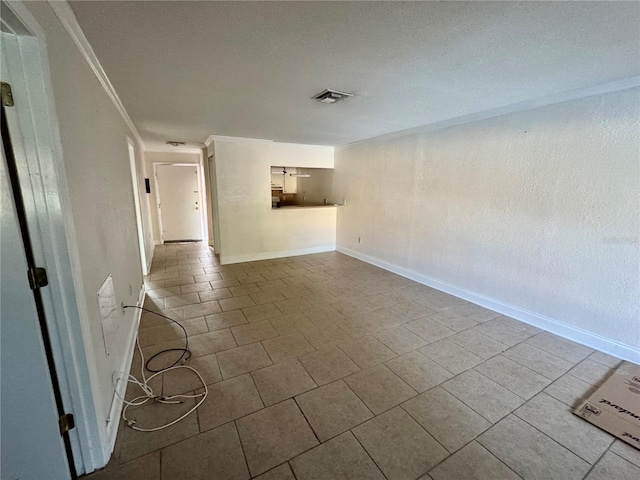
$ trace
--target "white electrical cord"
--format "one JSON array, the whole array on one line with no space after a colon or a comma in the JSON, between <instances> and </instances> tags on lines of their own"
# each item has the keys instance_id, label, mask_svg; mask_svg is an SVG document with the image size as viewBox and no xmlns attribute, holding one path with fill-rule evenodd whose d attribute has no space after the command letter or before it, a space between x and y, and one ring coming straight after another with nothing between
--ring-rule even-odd
<instances>
[{"instance_id":1,"label":"white electrical cord","mask_svg":"<svg viewBox=\"0 0 640 480\"><path fill-rule=\"evenodd\" d=\"M141 357L141 371L142 381L138 380L135 376L121 372L114 372L112 380L113 381L116 395L122 400L125 405L122 412L122 418L130 428L143 432L151 432L161 430L177 423L185 418L196 410L205 400L208 393L208 389L204 380L200 374L192 367L184 365L173 366L155 373L146 379L144 356L139 341L139 337L137 334L136 339L136 345ZM136 421L132 419L127 419L126 413L129 406L140 406L152 400L159 403L170 404L176 404L183 403L181 399L189 399L192 398L201 398L195 406L178 418L164 425L153 428L142 428L135 425ZM163 373L180 368L191 370L197 375L204 388L204 392L199 394L189 395L164 395L162 396L154 394L153 389L149 386L149 382L157 376ZM126 400L120 396L117 390L117 380L126 378L128 383L132 383L138 385L144 393L144 395L139 396L130 401Z\"/></svg>"}]
</instances>

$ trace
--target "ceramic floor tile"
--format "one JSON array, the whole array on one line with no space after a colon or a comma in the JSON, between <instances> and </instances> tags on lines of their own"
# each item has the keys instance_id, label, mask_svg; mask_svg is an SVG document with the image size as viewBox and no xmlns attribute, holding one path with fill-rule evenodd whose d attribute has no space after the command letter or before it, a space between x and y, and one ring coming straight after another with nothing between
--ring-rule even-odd
<instances>
[{"instance_id":1,"label":"ceramic floor tile","mask_svg":"<svg viewBox=\"0 0 640 480\"><path fill-rule=\"evenodd\" d=\"M592 360L586 359L581 362L568 372L569 374L586 382L592 385L599 386L615 371L607 366Z\"/></svg>"},{"instance_id":2,"label":"ceramic floor tile","mask_svg":"<svg viewBox=\"0 0 640 480\"><path fill-rule=\"evenodd\" d=\"M530 338L534 334L529 332L526 328L514 328L501 322L499 318L491 320L474 327L475 330L508 346L514 346Z\"/></svg>"},{"instance_id":3,"label":"ceramic floor tile","mask_svg":"<svg viewBox=\"0 0 640 480\"><path fill-rule=\"evenodd\" d=\"M384 476L360 444L350 432L347 432L293 459L290 463L298 480L335 480L339 479L362 480L385 480Z\"/></svg>"},{"instance_id":4,"label":"ceramic floor tile","mask_svg":"<svg viewBox=\"0 0 640 480\"><path fill-rule=\"evenodd\" d=\"M196 373L187 368L178 368L161 373L163 387L162 394L166 396L168 395L183 394L187 392L193 391L202 387L202 382ZM215 353L190 360L184 365L195 369L202 378L206 385L214 384L222 380L222 379Z\"/></svg>"},{"instance_id":5,"label":"ceramic floor tile","mask_svg":"<svg viewBox=\"0 0 640 480\"><path fill-rule=\"evenodd\" d=\"M271 405L309 390L313 389L317 386L298 360L289 360L252 372L252 375L261 396L266 406Z\"/></svg>"},{"instance_id":6,"label":"ceramic floor tile","mask_svg":"<svg viewBox=\"0 0 640 480\"><path fill-rule=\"evenodd\" d=\"M228 311L237 310L253 306L255 306L255 304L251 298L247 295L243 296L222 299L218 301L223 312L224 311Z\"/></svg>"},{"instance_id":7,"label":"ceramic floor tile","mask_svg":"<svg viewBox=\"0 0 640 480\"><path fill-rule=\"evenodd\" d=\"M333 324L319 326L314 323L310 328L309 326L298 328L301 332L316 349L322 349L334 345L350 341L351 337L341 328Z\"/></svg>"},{"instance_id":8,"label":"ceramic floor tile","mask_svg":"<svg viewBox=\"0 0 640 480\"><path fill-rule=\"evenodd\" d=\"M262 368L272 364L268 355L260 343L254 343L218 353L218 360L222 375L226 379Z\"/></svg>"},{"instance_id":9,"label":"ceramic floor tile","mask_svg":"<svg viewBox=\"0 0 640 480\"><path fill-rule=\"evenodd\" d=\"M597 387L590 384L568 374L566 374L559 378L546 388L544 392L561 401L571 407L577 407L580 403L591 395L597 388Z\"/></svg>"},{"instance_id":10,"label":"ceramic floor tile","mask_svg":"<svg viewBox=\"0 0 640 480\"><path fill-rule=\"evenodd\" d=\"M384 364L417 392L423 392L451 378L453 375L445 369L417 351L414 351L388 361Z\"/></svg>"},{"instance_id":11,"label":"ceramic floor tile","mask_svg":"<svg viewBox=\"0 0 640 480\"><path fill-rule=\"evenodd\" d=\"M412 301L403 301L392 307L391 308L395 311L403 315L412 320L423 318L436 312L416 302Z\"/></svg>"},{"instance_id":12,"label":"ceramic floor tile","mask_svg":"<svg viewBox=\"0 0 640 480\"><path fill-rule=\"evenodd\" d=\"M265 303L267 304L262 304L252 307L244 308L242 311L246 317L248 321L252 322L256 322L264 320L268 320L282 315L281 311L272 303Z\"/></svg>"},{"instance_id":13,"label":"ceramic floor tile","mask_svg":"<svg viewBox=\"0 0 640 480\"><path fill-rule=\"evenodd\" d=\"M618 358L612 356L598 351L596 351L588 357L589 359L607 366L610 368L616 369L620 364L622 360Z\"/></svg>"},{"instance_id":14,"label":"ceramic floor tile","mask_svg":"<svg viewBox=\"0 0 640 480\"><path fill-rule=\"evenodd\" d=\"M407 322L404 327L419 336L429 343L432 343L454 334L455 331L432 319L428 317Z\"/></svg>"},{"instance_id":15,"label":"ceramic floor tile","mask_svg":"<svg viewBox=\"0 0 640 480\"><path fill-rule=\"evenodd\" d=\"M296 357L315 351L314 347L299 333L295 332L293 333L262 341L264 347L273 362L276 363L292 358Z\"/></svg>"},{"instance_id":16,"label":"ceramic floor tile","mask_svg":"<svg viewBox=\"0 0 640 480\"><path fill-rule=\"evenodd\" d=\"M216 300L220 300L226 298L230 298L233 296L228 288L220 288L210 291L199 292L198 294L201 302L204 302Z\"/></svg>"},{"instance_id":17,"label":"ceramic floor tile","mask_svg":"<svg viewBox=\"0 0 640 480\"><path fill-rule=\"evenodd\" d=\"M379 414L403 402L416 395L417 393L384 365L378 365L344 378L347 384L367 406L375 415Z\"/></svg>"},{"instance_id":18,"label":"ceramic floor tile","mask_svg":"<svg viewBox=\"0 0 640 480\"><path fill-rule=\"evenodd\" d=\"M515 411L515 415L544 433L583 459L592 464L600 458L612 443L614 438L610 435L572 413L572 408L544 393L541 393Z\"/></svg>"},{"instance_id":19,"label":"ceramic floor tile","mask_svg":"<svg viewBox=\"0 0 640 480\"><path fill-rule=\"evenodd\" d=\"M318 385L323 385L334 381L360 371L360 368L341 350L334 346L324 350L312 353L299 357L298 359L309 373Z\"/></svg>"},{"instance_id":20,"label":"ceramic floor tile","mask_svg":"<svg viewBox=\"0 0 640 480\"><path fill-rule=\"evenodd\" d=\"M160 452L158 451L119 465L117 480L136 480L141 478L145 478L145 480L160 480Z\"/></svg>"},{"instance_id":21,"label":"ceramic floor tile","mask_svg":"<svg viewBox=\"0 0 640 480\"><path fill-rule=\"evenodd\" d=\"M236 297L253 294L257 293L261 293L262 291L257 285L253 284L246 284L248 285L233 286L229 287L229 291L230 290L234 297Z\"/></svg>"},{"instance_id":22,"label":"ceramic floor tile","mask_svg":"<svg viewBox=\"0 0 640 480\"><path fill-rule=\"evenodd\" d=\"M181 480L187 478L191 480L244 480L250 478L236 428L232 422L166 448L162 452L162 480Z\"/></svg>"},{"instance_id":23,"label":"ceramic floor tile","mask_svg":"<svg viewBox=\"0 0 640 480\"><path fill-rule=\"evenodd\" d=\"M406 402L402 406L410 415L450 452L454 452L476 437L492 425L488 421L441 387L437 387Z\"/></svg>"},{"instance_id":24,"label":"ceramic floor tile","mask_svg":"<svg viewBox=\"0 0 640 480\"><path fill-rule=\"evenodd\" d=\"M268 320L280 335L302 331L306 329L314 328L314 324L300 312L294 312L292 313L280 314L280 316Z\"/></svg>"},{"instance_id":25,"label":"ceramic floor tile","mask_svg":"<svg viewBox=\"0 0 640 480\"><path fill-rule=\"evenodd\" d=\"M262 321L242 325L230 328L239 347L240 346L279 336L278 333L268 321Z\"/></svg>"},{"instance_id":26,"label":"ceramic floor tile","mask_svg":"<svg viewBox=\"0 0 640 480\"><path fill-rule=\"evenodd\" d=\"M288 463L285 463L257 477L254 477L255 480L296 480L291 468Z\"/></svg>"},{"instance_id":27,"label":"ceramic floor tile","mask_svg":"<svg viewBox=\"0 0 640 480\"><path fill-rule=\"evenodd\" d=\"M609 480L613 479L620 480L637 480L640 476L640 468L621 457L611 452L607 452L599 462L595 466L585 479L586 480Z\"/></svg>"},{"instance_id":28,"label":"ceramic floor tile","mask_svg":"<svg viewBox=\"0 0 640 480\"><path fill-rule=\"evenodd\" d=\"M485 322L493 319L501 315L500 314L491 310L479 306L471 303L465 303L463 304L454 306L450 310L456 313L470 318L478 322Z\"/></svg>"},{"instance_id":29,"label":"ceramic floor tile","mask_svg":"<svg viewBox=\"0 0 640 480\"><path fill-rule=\"evenodd\" d=\"M283 301L275 302L275 305L280 309L283 314L298 313L302 313L312 308L312 305L301 297L293 298Z\"/></svg>"},{"instance_id":30,"label":"ceramic floor tile","mask_svg":"<svg viewBox=\"0 0 640 480\"><path fill-rule=\"evenodd\" d=\"M253 293L250 295L256 305L271 304L273 305L274 303L286 300L286 298L283 294L276 290L264 291L258 287L260 292Z\"/></svg>"},{"instance_id":31,"label":"ceramic floor tile","mask_svg":"<svg viewBox=\"0 0 640 480\"><path fill-rule=\"evenodd\" d=\"M381 363L392 358L397 357L395 353L384 345L378 340L371 336L366 336L359 339L339 344L338 347L342 350L361 368L366 368L376 364Z\"/></svg>"},{"instance_id":32,"label":"ceramic floor tile","mask_svg":"<svg viewBox=\"0 0 640 480\"><path fill-rule=\"evenodd\" d=\"M518 396L474 370L470 370L442 384L445 389L492 423L496 422L522 404L524 400Z\"/></svg>"},{"instance_id":33,"label":"ceramic floor tile","mask_svg":"<svg viewBox=\"0 0 640 480\"><path fill-rule=\"evenodd\" d=\"M625 443L620 440L615 440L613 444L610 449L611 452L615 453L625 459L637 466L640 467L640 450L636 449Z\"/></svg>"},{"instance_id":34,"label":"ceramic floor tile","mask_svg":"<svg viewBox=\"0 0 640 480\"><path fill-rule=\"evenodd\" d=\"M416 301L435 311L441 311L449 309L455 306L467 303L463 300L454 296L438 291L433 291L427 296L420 298L416 298Z\"/></svg>"},{"instance_id":35,"label":"ceramic floor tile","mask_svg":"<svg viewBox=\"0 0 640 480\"><path fill-rule=\"evenodd\" d=\"M480 323L470 318L459 314L451 309L429 315L428 318L442 324L448 328L457 332L459 332L479 325Z\"/></svg>"},{"instance_id":36,"label":"ceramic floor tile","mask_svg":"<svg viewBox=\"0 0 640 480\"><path fill-rule=\"evenodd\" d=\"M189 337L209 332L209 328L207 327L207 323L203 317L199 317L197 318L191 318L174 323L172 322L166 325L165 324L164 337L165 340L171 340L175 338L184 339L184 332L186 331Z\"/></svg>"},{"instance_id":37,"label":"ceramic floor tile","mask_svg":"<svg viewBox=\"0 0 640 480\"><path fill-rule=\"evenodd\" d=\"M374 334L375 337L392 350L399 355L409 352L425 345L428 342L421 337L401 326L397 326L392 328L380 331Z\"/></svg>"},{"instance_id":38,"label":"ceramic floor tile","mask_svg":"<svg viewBox=\"0 0 640 480\"><path fill-rule=\"evenodd\" d=\"M339 381L320 387L296 397L296 401L321 442L325 441L370 419L373 415L364 404L343 381Z\"/></svg>"},{"instance_id":39,"label":"ceramic floor tile","mask_svg":"<svg viewBox=\"0 0 640 480\"><path fill-rule=\"evenodd\" d=\"M444 339L421 348L419 352L430 358L443 367L454 374L459 374L469 369L482 362L483 359L463 347Z\"/></svg>"},{"instance_id":40,"label":"ceramic floor tile","mask_svg":"<svg viewBox=\"0 0 640 480\"><path fill-rule=\"evenodd\" d=\"M509 415L478 438L479 443L502 461L517 474L526 479L561 479L565 480L582 479L590 469L589 464L536 429L513 415Z\"/></svg>"},{"instance_id":41,"label":"ceramic floor tile","mask_svg":"<svg viewBox=\"0 0 640 480\"><path fill-rule=\"evenodd\" d=\"M232 327L248 323L247 319L241 310L237 310L233 311L215 314L206 316L206 320L209 330L213 331Z\"/></svg>"},{"instance_id":42,"label":"ceramic floor tile","mask_svg":"<svg viewBox=\"0 0 640 480\"><path fill-rule=\"evenodd\" d=\"M183 312L185 320L186 319L198 317L203 317L207 315L210 315L221 312L221 309L217 301L213 301L203 302L184 306Z\"/></svg>"},{"instance_id":43,"label":"ceramic floor tile","mask_svg":"<svg viewBox=\"0 0 640 480\"><path fill-rule=\"evenodd\" d=\"M487 359L496 355L507 349L509 347L479 332L472 329L461 332L448 338L452 342L470 351L476 355L484 359Z\"/></svg>"},{"instance_id":44,"label":"ceramic floor tile","mask_svg":"<svg viewBox=\"0 0 640 480\"><path fill-rule=\"evenodd\" d=\"M166 308L170 308L183 306L193 304L200 303L200 298L197 293L190 293L190 294L171 296L165 298L165 304Z\"/></svg>"},{"instance_id":45,"label":"ceramic floor tile","mask_svg":"<svg viewBox=\"0 0 640 480\"><path fill-rule=\"evenodd\" d=\"M517 363L502 355L498 355L473 368L477 371L521 397L527 399L532 397L542 390L551 383L551 380Z\"/></svg>"},{"instance_id":46,"label":"ceramic floor tile","mask_svg":"<svg viewBox=\"0 0 640 480\"><path fill-rule=\"evenodd\" d=\"M520 480L520 477L486 449L477 442L473 441L457 452L435 468L429 472L432 479L438 480Z\"/></svg>"},{"instance_id":47,"label":"ceramic floor tile","mask_svg":"<svg viewBox=\"0 0 640 480\"><path fill-rule=\"evenodd\" d=\"M318 445L318 441L296 404L293 400L287 400L237 420L238 430L250 471L253 476L263 473L313 447Z\"/></svg>"},{"instance_id":48,"label":"ceramic floor tile","mask_svg":"<svg viewBox=\"0 0 640 480\"><path fill-rule=\"evenodd\" d=\"M201 431L205 431L254 412L263 408L263 403L252 379L248 373L216 384L208 387L208 394L203 404L198 410L198 419Z\"/></svg>"},{"instance_id":49,"label":"ceramic floor tile","mask_svg":"<svg viewBox=\"0 0 640 480\"><path fill-rule=\"evenodd\" d=\"M389 480L397 480L414 478L428 471L448 456L448 452L401 408L396 407L353 429L353 433Z\"/></svg>"},{"instance_id":50,"label":"ceramic floor tile","mask_svg":"<svg viewBox=\"0 0 640 480\"><path fill-rule=\"evenodd\" d=\"M504 356L521 364L552 380L556 379L568 371L574 365L556 356L535 347L526 343L522 343L503 352Z\"/></svg>"},{"instance_id":51,"label":"ceramic floor tile","mask_svg":"<svg viewBox=\"0 0 640 480\"><path fill-rule=\"evenodd\" d=\"M591 354L593 350L587 347L581 345L548 332L544 332L527 339L527 343L566 360L574 364L579 362Z\"/></svg>"},{"instance_id":52,"label":"ceramic floor tile","mask_svg":"<svg viewBox=\"0 0 640 480\"><path fill-rule=\"evenodd\" d=\"M197 416L194 412L181 421L165 429L152 432L142 432L123 426L118 434L122 436L120 450L120 461L125 462L188 438L199 433ZM127 411L127 419L136 421L136 426L140 428L154 428L165 424L181 416L195 405L195 400L186 400L182 404L163 404L152 402L145 406Z\"/></svg>"},{"instance_id":53,"label":"ceramic floor tile","mask_svg":"<svg viewBox=\"0 0 640 480\"><path fill-rule=\"evenodd\" d=\"M231 279L215 280L214 280L210 282L212 286L213 289L227 288L233 286L238 286L239 282L234 278L229 278ZM237 297L240 298L242 297Z\"/></svg>"},{"instance_id":54,"label":"ceramic floor tile","mask_svg":"<svg viewBox=\"0 0 640 480\"><path fill-rule=\"evenodd\" d=\"M189 349L192 354L192 359L201 356L208 355L212 353L216 353L235 348L236 344L235 340L230 330L226 329L189 337ZM180 346L184 346L182 342L180 342Z\"/></svg>"}]
</instances>

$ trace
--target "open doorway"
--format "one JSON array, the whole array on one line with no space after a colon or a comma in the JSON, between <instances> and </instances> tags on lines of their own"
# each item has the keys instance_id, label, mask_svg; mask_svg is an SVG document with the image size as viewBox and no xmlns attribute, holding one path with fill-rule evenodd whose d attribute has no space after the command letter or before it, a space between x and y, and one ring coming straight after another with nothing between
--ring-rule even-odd
<instances>
[{"instance_id":1,"label":"open doorway","mask_svg":"<svg viewBox=\"0 0 640 480\"><path fill-rule=\"evenodd\" d=\"M202 182L199 165L195 164L154 164L157 198L159 226L162 243L169 242L192 241L202 241L205 237L205 221L203 213L203 198L201 186Z\"/></svg>"}]
</instances>

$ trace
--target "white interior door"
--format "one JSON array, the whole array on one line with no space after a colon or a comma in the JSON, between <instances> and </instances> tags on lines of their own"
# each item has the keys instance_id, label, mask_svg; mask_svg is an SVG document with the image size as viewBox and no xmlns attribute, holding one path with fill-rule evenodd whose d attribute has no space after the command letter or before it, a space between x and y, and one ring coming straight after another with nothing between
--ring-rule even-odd
<instances>
[{"instance_id":1,"label":"white interior door","mask_svg":"<svg viewBox=\"0 0 640 480\"><path fill-rule=\"evenodd\" d=\"M199 178L197 165L157 165L156 172L158 187L158 197L161 225L161 232L163 241L200 241L203 237L202 232Z\"/></svg>"},{"instance_id":2,"label":"white interior door","mask_svg":"<svg viewBox=\"0 0 640 480\"><path fill-rule=\"evenodd\" d=\"M71 478L63 441L59 430L57 409L34 297L27 279L27 261L20 227L9 181L4 149L0 148L0 192L1 196L0 227L1 278L0 283L0 328L2 332L0 344L1 388L1 461L0 479L62 479Z\"/></svg>"}]
</instances>

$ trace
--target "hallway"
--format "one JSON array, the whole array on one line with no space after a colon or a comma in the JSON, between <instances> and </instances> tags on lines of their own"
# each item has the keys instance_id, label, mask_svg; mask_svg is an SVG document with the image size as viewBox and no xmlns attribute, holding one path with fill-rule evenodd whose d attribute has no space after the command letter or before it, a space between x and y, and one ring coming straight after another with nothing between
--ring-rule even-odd
<instances>
[{"instance_id":1,"label":"hallway","mask_svg":"<svg viewBox=\"0 0 640 480\"><path fill-rule=\"evenodd\" d=\"M208 386L208 396L201 407L182 421L166 429L150 433L136 432L122 423L111 463L86 479L301 479L518 479L635 479L640 477L640 453L570 413L573 406L611 373L619 360L336 252L221 266L210 248L202 244L168 244L156 247L151 273L146 279L147 295L144 306L179 321L189 334L190 365L201 374ZM183 330L159 316L143 313L138 337L146 360L163 349L184 347ZM165 424L191 408L196 399L177 405L150 404L127 411L141 428ZM150 386L165 395L193 392L200 387L197 377L184 369L161 374ZM141 359L136 352L131 373L140 378ZM154 360L153 366L174 361L173 352ZM131 385L126 395L130 399L141 393Z\"/></svg>"}]
</instances>

